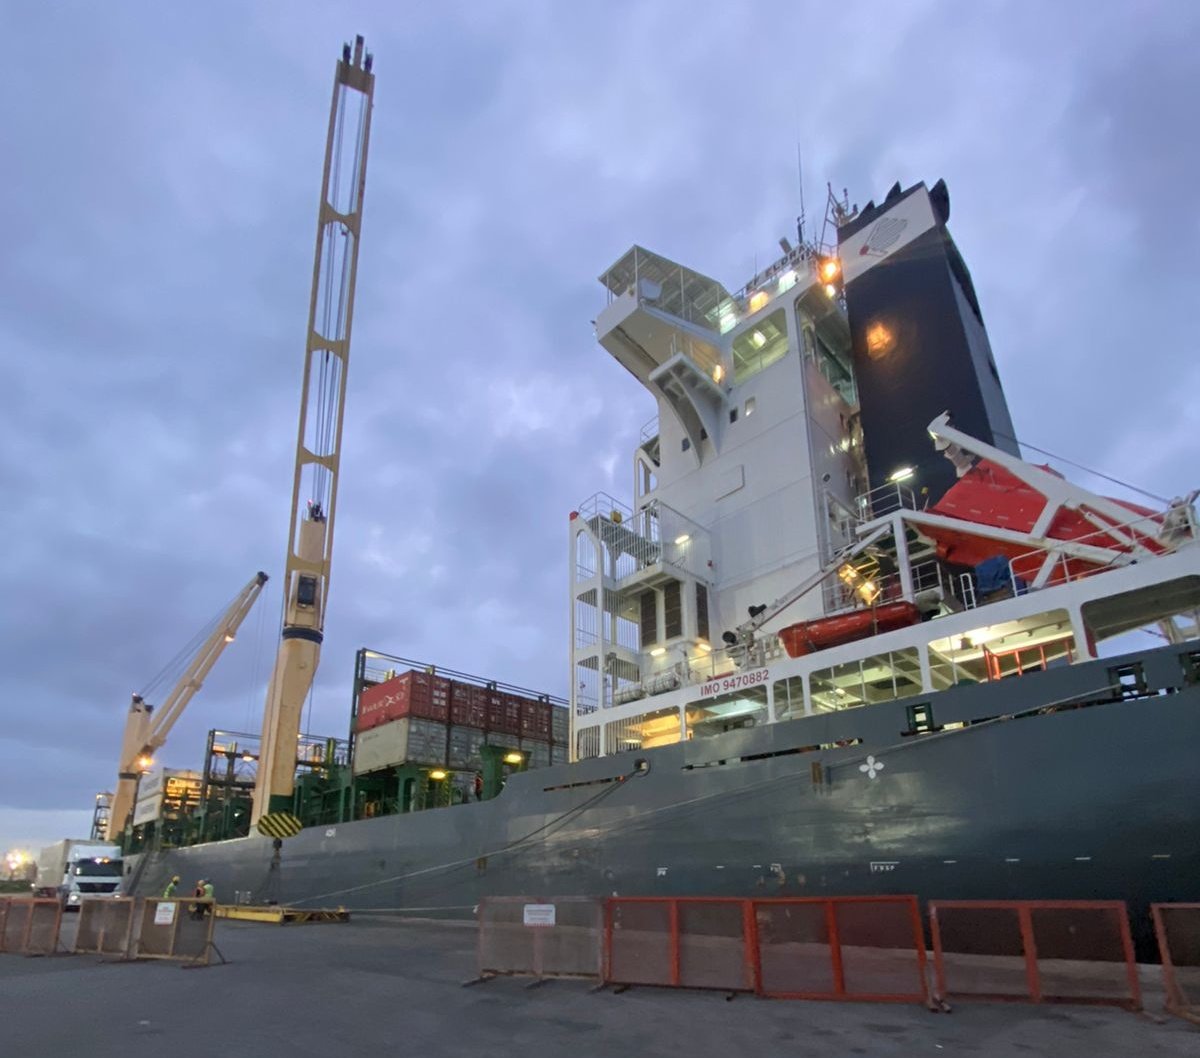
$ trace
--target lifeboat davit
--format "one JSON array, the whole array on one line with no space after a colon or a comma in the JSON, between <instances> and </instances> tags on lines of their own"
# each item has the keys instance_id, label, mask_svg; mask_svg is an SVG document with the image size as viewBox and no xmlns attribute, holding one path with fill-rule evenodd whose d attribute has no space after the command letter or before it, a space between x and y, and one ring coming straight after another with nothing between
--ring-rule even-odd
<instances>
[{"instance_id":1,"label":"lifeboat davit","mask_svg":"<svg viewBox=\"0 0 1200 1058\"><path fill-rule=\"evenodd\" d=\"M794 658L882 633L917 624L921 619L920 611L912 602L896 601L870 608L853 611L811 621L801 622L785 627L778 634L789 657Z\"/></svg>"}]
</instances>

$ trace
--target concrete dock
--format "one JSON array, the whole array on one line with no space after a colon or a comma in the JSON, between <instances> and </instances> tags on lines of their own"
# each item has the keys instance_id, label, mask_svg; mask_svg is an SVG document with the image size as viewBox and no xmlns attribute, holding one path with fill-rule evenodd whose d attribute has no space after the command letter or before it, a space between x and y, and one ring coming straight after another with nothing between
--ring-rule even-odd
<instances>
[{"instance_id":1,"label":"concrete dock","mask_svg":"<svg viewBox=\"0 0 1200 1058\"><path fill-rule=\"evenodd\" d=\"M0 1021L6 1053L34 1056L85 1055L89 1058L207 1058L235 1052L260 1058L341 1055L418 1054L425 1058L521 1051L540 1056L586 1058L615 1055L733 1058L742 1055L885 1056L944 1055L1086 1058L1200 1055L1200 1030L1161 1012L1161 992L1150 991L1145 1014L1092 1006L960 1003L947 1015L908 1005L779 1001L647 988L593 993L585 981L554 981L529 989L527 979L501 978L464 989L474 972L475 932L472 926L358 918L348 923L287 926L218 921L215 940L229 964L188 970L166 962L113 963L94 956L25 957L0 954Z\"/></svg>"}]
</instances>

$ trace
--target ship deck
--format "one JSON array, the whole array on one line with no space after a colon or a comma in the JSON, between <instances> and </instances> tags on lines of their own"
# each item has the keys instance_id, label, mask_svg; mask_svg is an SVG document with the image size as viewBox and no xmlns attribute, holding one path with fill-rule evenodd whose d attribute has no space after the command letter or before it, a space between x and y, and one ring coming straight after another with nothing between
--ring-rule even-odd
<instances>
[{"instance_id":1,"label":"ship deck","mask_svg":"<svg viewBox=\"0 0 1200 1058\"><path fill-rule=\"evenodd\" d=\"M1147 1013L1139 1015L1105 1007L961 1003L949 1014L933 1014L917 1006L764 1001L743 997L726 1003L721 994L644 989L593 993L586 982L553 981L534 989L518 978L496 979L469 989L461 984L474 976L475 930L471 925L358 918L348 923L288 927L219 921L215 940L229 963L181 973L177 964L154 962L116 965L86 955L30 959L0 955L0 1006L6 1043L14 1054L84 1054L96 1058L160 1055L187 1058L235 1050L258 1057L400 1053L476 1056L501 1049L580 1058L625 1053L702 1058L748 1053L909 1055L918 1053L1001 1056L1054 1053L1058 1058L1152 1053L1165 1056L1195 1054L1197 1029L1163 1013L1158 967L1142 967Z\"/></svg>"}]
</instances>

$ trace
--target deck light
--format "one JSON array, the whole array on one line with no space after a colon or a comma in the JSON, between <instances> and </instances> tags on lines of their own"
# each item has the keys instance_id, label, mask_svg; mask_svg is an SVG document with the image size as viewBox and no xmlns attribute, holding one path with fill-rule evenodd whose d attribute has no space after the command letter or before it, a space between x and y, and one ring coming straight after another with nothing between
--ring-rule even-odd
<instances>
[{"instance_id":1,"label":"deck light","mask_svg":"<svg viewBox=\"0 0 1200 1058\"><path fill-rule=\"evenodd\" d=\"M674 542L676 546L681 546L687 543L690 539L690 534L686 533L683 533L675 538Z\"/></svg>"},{"instance_id":2,"label":"deck light","mask_svg":"<svg viewBox=\"0 0 1200 1058\"><path fill-rule=\"evenodd\" d=\"M659 657L663 656L666 652L666 648L661 646L653 648L649 653L653 657Z\"/></svg>"},{"instance_id":3,"label":"deck light","mask_svg":"<svg viewBox=\"0 0 1200 1058\"><path fill-rule=\"evenodd\" d=\"M831 283L840 273L841 269L840 262L835 258L828 258L823 260L820 266L820 274L822 279L827 283Z\"/></svg>"},{"instance_id":4,"label":"deck light","mask_svg":"<svg viewBox=\"0 0 1200 1058\"><path fill-rule=\"evenodd\" d=\"M837 290L836 286L830 283L831 284L826 284L824 289L827 296L831 299L835 299L837 295Z\"/></svg>"},{"instance_id":5,"label":"deck light","mask_svg":"<svg viewBox=\"0 0 1200 1058\"><path fill-rule=\"evenodd\" d=\"M440 781L447 778L447 772L442 769L432 769L429 774L429 779L436 781Z\"/></svg>"},{"instance_id":6,"label":"deck light","mask_svg":"<svg viewBox=\"0 0 1200 1058\"><path fill-rule=\"evenodd\" d=\"M524 758L522 753L514 751L504 755L503 762L511 765L517 765L523 762Z\"/></svg>"},{"instance_id":7,"label":"deck light","mask_svg":"<svg viewBox=\"0 0 1200 1058\"><path fill-rule=\"evenodd\" d=\"M915 472L914 468L910 466L903 466L894 471L888 478L889 482L896 483L902 482L910 479L914 476Z\"/></svg>"}]
</instances>

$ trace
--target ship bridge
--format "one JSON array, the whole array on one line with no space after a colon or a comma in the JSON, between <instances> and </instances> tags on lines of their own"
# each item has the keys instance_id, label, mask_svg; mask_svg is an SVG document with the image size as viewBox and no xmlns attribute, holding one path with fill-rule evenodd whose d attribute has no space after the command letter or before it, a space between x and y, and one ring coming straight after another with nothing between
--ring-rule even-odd
<instances>
[{"instance_id":1,"label":"ship bridge","mask_svg":"<svg viewBox=\"0 0 1200 1058\"><path fill-rule=\"evenodd\" d=\"M636 245L599 278L608 291L608 303L596 320L597 339L614 357L674 412L699 459L702 439L719 436L728 398L722 385L727 373L727 351L721 337L738 322L735 301L719 282Z\"/></svg>"}]
</instances>

